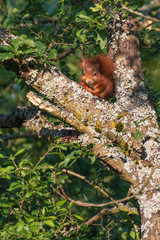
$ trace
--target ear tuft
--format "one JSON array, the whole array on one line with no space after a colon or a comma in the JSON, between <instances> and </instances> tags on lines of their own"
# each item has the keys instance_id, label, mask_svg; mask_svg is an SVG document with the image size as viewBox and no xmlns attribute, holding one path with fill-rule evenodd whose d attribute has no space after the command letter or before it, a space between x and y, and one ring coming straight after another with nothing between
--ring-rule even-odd
<instances>
[{"instance_id":1,"label":"ear tuft","mask_svg":"<svg viewBox=\"0 0 160 240\"><path fill-rule=\"evenodd\" d=\"M94 65L97 72L98 70L99 72L99 63L95 63Z\"/></svg>"}]
</instances>

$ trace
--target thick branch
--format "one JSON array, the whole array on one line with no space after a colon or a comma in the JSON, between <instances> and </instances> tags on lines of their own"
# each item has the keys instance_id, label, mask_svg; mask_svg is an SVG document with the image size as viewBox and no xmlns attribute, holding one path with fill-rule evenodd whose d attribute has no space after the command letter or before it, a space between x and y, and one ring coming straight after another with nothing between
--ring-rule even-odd
<instances>
[{"instance_id":1,"label":"thick branch","mask_svg":"<svg viewBox=\"0 0 160 240\"><path fill-rule=\"evenodd\" d=\"M16 127L18 128L22 126L24 122L35 117L38 112L38 108L34 107L24 107L22 108L17 108L16 110L9 114L0 114L0 128L12 128Z\"/></svg>"},{"instance_id":2,"label":"thick branch","mask_svg":"<svg viewBox=\"0 0 160 240\"><path fill-rule=\"evenodd\" d=\"M127 181L135 185L135 183L129 175L123 166L124 166L123 161L124 155L119 152L115 147L109 148L111 149L106 149L106 147L104 144L100 144L100 142L95 136L101 135L92 128L87 128L84 123L80 121L80 122L75 119L72 114L67 114L69 113L64 110L63 112L57 105L52 104L36 94L30 91L27 95L28 99L32 102L31 103L48 112L66 121L71 124L78 130L90 136L88 140L88 136L87 139L83 136L83 134L79 141L85 141L86 144L92 143L96 143L96 144L93 150L97 157L99 157L104 165L112 167L115 170L120 173L122 178L123 178ZM92 133L95 132L95 135ZM112 144L110 141L110 145ZM104 138L105 140L105 135Z\"/></svg>"},{"instance_id":3,"label":"thick branch","mask_svg":"<svg viewBox=\"0 0 160 240\"><path fill-rule=\"evenodd\" d=\"M48 117L46 113L42 112L36 107L25 107L23 108L17 108L16 110L9 114L0 114L0 128L12 128L16 127L19 128L23 126L24 126L33 131L37 133L39 138L45 139L48 140L53 141L55 137L62 137L62 140L76 140L78 136L79 135L77 131L70 127L64 127L63 125L59 125L57 126L53 123L48 121Z\"/></svg>"}]
</instances>

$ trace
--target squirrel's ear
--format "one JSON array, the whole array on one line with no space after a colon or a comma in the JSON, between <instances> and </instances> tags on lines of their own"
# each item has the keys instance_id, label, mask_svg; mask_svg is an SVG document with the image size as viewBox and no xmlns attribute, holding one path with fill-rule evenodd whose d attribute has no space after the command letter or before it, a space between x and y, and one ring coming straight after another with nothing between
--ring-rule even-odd
<instances>
[{"instance_id":1,"label":"squirrel's ear","mask_svg":"<svg viewBox=\"0 0 160 240\"><path fill-rule=\"evenodd\" d=\"M81 69L84 69L85 67L85 62L86 61L82 60L81 65Z\"/></svg>"},{"instance_id":2,"label":"squirrel's ear","mask_svg":"<svg viewBox=\"0 0 160 240\"><path fill-rule=\"evenodd\" d=\"M95 68L97 72L99 69L99 64L97 63L95 63Z\"/></svg>"},{"instance_id":3,"label":"squirrel's ear","mask_svg":"<svg viewBox=\"0 0 160 240\"><path fill-rule=\"evenodd\" d=\"M84 69L86 64L85 58L82 56L81 69Z\"/></svg>"}]
</instances>

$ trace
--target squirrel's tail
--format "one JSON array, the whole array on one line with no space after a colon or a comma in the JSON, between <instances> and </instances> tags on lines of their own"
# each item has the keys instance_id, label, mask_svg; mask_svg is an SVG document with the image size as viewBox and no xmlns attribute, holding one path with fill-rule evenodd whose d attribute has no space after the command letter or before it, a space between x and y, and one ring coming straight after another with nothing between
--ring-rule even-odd
<instances>
[{"instance_id":1,"label":"squirrel's tail","mask_svg":"<svg viewBox=\"0 0 160 240\"><path fill-rule=\"evenodd\" d=\"M108 77L114 78L113 77L113 73L115 69L115 64L111 58L109 58L107 54L101 54L97 57L99 58L97 59L99 63L100 68L100 72L104 75Z\"/></svg>"}]
</instances>

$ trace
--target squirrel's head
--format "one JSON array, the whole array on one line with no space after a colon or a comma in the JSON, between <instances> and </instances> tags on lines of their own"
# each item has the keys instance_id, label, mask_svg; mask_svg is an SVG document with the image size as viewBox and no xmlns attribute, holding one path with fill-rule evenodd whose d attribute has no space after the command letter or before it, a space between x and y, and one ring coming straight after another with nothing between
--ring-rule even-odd
<instances>
[{"instance_id":1,"label":"squirrel's head","mask_svg":"<svg viewBox=\"0 0 160 240\"><path fill-rule=\"evenodd\" d=\"M96 83L99 82L100 78L99 65L97 62L90 60L92 59L85 58L87 59L82 58L81 66L82 72L81 80L82 78L84 82L85 81L90 88L95 89L93 88Z\"/></svg>"}]
</instances>

